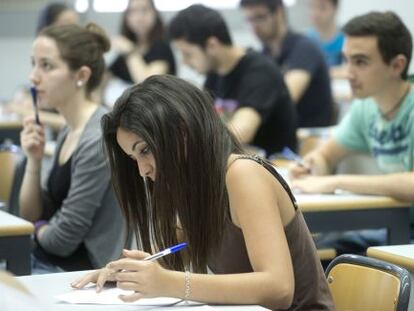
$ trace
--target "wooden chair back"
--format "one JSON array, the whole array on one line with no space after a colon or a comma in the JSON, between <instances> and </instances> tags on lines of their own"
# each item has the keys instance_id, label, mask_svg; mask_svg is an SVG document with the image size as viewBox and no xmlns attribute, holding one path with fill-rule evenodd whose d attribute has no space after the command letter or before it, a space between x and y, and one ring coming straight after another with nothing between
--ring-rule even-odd
<instances>
[{"instance_id":1,"label":"wooden chair back","mask_svg":"<svg viewBox=\"0 0 414 311\"><path fill-rule=\"evenodd\" d=\"M367 257L355 255L341 255L333 260L327 269L326 273L329 286L334 299L335 305L337 311L364 311L368 310L385 311L407 311L411 286L411 280L409 272L403 268L386 262Z\"/></svg>"},{"instance_id":2,"label":"wooden chair back","mask_svg":"<svg viewBox=\"0 0 414 311\"><path fill-rule=\"evenodd\" d=\"M12 145L1 145L0 148L0 201L9 202L9 198L11 191L16 166L18 162L22 157L19 147Z\"/></svg>"}]
</instances>

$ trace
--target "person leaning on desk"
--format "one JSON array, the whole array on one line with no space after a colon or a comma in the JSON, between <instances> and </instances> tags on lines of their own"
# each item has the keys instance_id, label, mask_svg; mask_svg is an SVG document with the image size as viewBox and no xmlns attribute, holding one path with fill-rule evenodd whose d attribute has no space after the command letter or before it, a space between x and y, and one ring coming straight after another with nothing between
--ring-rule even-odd
<instances>
[{"instance_id":1,"label":"person leaning on desk","mask_svg":"<svg viewBox=\"0 0 414 311\"><path fill-rule=\"evenodd\" d=\"M106 281L117 281L117 287L136 291L130 295L122 296L123 301L133 301L143 297L165 296L221 304L257 304L274 309L301 310L333 310L333 303L315 247L302 215L287 185L270 164L259 158L242 154L240 145L215 112L211 97L191 84L173 76L164 75L151 77L126 91L117 101L112 112L103 117L102 126L116 193L129 225L129 232L135 232L139 247L144 251L124 251L125 258L109 263L105 268L95 271L72 283L74 288L81 288L90 281L96 282L99 291ZM141 260L150 255L184 240L188 245L186 250L162 258L159 262ZM216 275L207 274L207 265Z\"/></svg>"},{"instance_id":2,"label":"person leaning on desk","mask_svg":"<svg viewBox=\"0 0 414 311\"><path fill-rule=\"evenodd\" d=\"M103 55L109 48L110 44L103 30L95 24L91 23L84 27L77 25L51 26L42 30L33 43L31 80L37 91L39 105L54 108L65 118L67 126L60 131L51 169L47 177L41 182L42 160L44 155L45 143L44 125L34 117L26 117L21 135L21 146L28 159L19 198L21 217L34 222L36 246L33 252L33 266L34 272L42 271L53 272L64 270L84 270L99 267L107 261L118 257L121 253L124 229L121 213L110 185L110 173L102 152L102 134L99 127L101 116L108 111L91 99L91 92L100 84L105 67Z\"/></svg>"},{"instance_id":3,"label":"person leaning on desk","mask_svg":"<svg viewBox=\"0 0 414 311\"><path fill-rule=\"evenodd\" d=\"M268 156L276 152L280 152L285 145L295 150L297 146L295 110L290 99L289 93L278 67L264 56L251 50L242 48L233 44L229 30L224 19L218 11L201 5L193 5L182 11L170 21L170 37L174 45L181 55L184 63L201 74L206 75L204 87L214 98L214 105L216 110L232 132L236 135L242 144L262 148Z\"/></svg>"},{"instance_id":4,"label":"person leaning on desk","mask_svg":"<svg viewBox=\"0 0 414 311\"><path fill-rule=\"evenodd\" d=\"M414 174L413 169L414 147L414 92L407 76L412 50L412 39L408 29L397 15L391 12L373 12L353 18L343 27L346 37L343 53L347 63L347 72L354 96L358 99L353 102L350 110L336 130L334 135L324 144L303 158L304 165L293 165L289 171L295 179L291 186L310 193L330 193L338 189L364 194L384 195L403 201L414 202ZM331 174L340 160L356 152L370 153L375 159L383 174L374 176L360 175L341 175L321 176ZM369 243L381 244L385 242L385 236L365 232L365 234L353 233L351 237L344 239L343 245L361 241L363 245L355 245L365 250ZM320 246L333 246L337 243L329 245L325 244Z\"/></svg>"}]
</instances>

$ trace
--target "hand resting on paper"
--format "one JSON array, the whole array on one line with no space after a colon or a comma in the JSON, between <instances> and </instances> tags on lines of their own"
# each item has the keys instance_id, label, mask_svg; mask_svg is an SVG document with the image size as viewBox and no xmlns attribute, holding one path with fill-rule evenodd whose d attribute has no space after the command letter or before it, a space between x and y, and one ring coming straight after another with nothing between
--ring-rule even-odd
<instances>
[{"instance_id":1,"label":"hand resting on paper","mask_svg":"<svg viewBox=\"0 0 414 311\"><path fill-rule=\"evenodd\" d=\"M151 254L136 250L123 250L124 258L108 263L105 267L87 274L83 277L71 283L71 287L79 289L85 287L89 282L96 283L97 292L101 291L106 282L111 281L115 281L118 288L126 290L132 290L135 292L130 295L121 295L120 299L126 302L131 302L143 298L166 296L164 293L168 280L168 272L172 272L163 268L155 261L142 261Z\"/></svg>"}]
</instances>

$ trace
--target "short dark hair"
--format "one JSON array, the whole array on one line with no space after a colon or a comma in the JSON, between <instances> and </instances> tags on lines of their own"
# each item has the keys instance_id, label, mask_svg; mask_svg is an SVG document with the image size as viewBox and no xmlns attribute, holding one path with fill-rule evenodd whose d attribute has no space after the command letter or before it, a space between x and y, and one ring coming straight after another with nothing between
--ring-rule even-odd
<instances>
[{"instance_id":1,"label":"short dark hair","mask_svg":"<svg viewBox=\"0 0 414 311\"><path fill-rule=\"evenodd\" d=\"M70 69L74 71L84 66L90 67L91 75L86 85L86 90L88 95L100 85L106 67L103 54L110 50L110 42L105 32L101 27L94 23L89 23L84 27L77 25L59 25L46 27L40 32L38 36L43 36L53 39L56 43L61 57L67 64Z\"/></svg>"},{"instance_id":2,"label":"short dark hair","mask_svg":"<svg viewBox=\"0 0 414 311\"><path fill-rule=\"evenodd\" d=\"M264 6L268 8L271 12L274 12L280 8L283 8L284 6L283 1L281 0L242 0L240 1L240 5L241 7L258 6Z\"/></svg>"},{"instance_id":3,"label":"short dark hair","mask_svg":"<svg viewBox=\"0 0 414 311\"><path fill-rule=\"evenodd\" d=\"M389 64L392 59L399 54L403 54L407 59L407 63L406 67L401 74L401 78L405 80L408 78L407 74L411 58L412 50L412 38L409 30L399 17L394 13L390 11L385 12L372 12L355 17L348 22L346 24L343 28L344 33L348 36L375 36L378 40L378 49L385 63Z\"/></svg>"},{"instance_id":4,"label":"short dark hair","mask_svg":"<svg viewBox=\"0 0 414 311\"><path fill-rule=\"evenodd\" d=\"M192 5L178 13L172 20L169 26L169 32L171 40L183 39L191 43L196 44L204 48L208 38L211 37L216 37L219 41L225 45L232 45L232 42L229 30L224 19L220 14L220 13L210 8L200 5Z\"/></svg>"}]
</instances>

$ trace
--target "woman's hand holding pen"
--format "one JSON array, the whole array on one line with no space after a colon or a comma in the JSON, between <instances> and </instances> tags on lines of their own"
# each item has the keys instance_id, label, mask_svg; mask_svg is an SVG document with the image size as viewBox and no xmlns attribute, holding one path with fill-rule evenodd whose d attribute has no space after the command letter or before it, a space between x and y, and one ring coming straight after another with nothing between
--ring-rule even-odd
<instances>
[{"instance_id":1,"label":"woman's hand holding pen","mask_svg":"<svg viewBox=\"0 0 414 311\"><path fill-rule=\"evenodd\" d=\"M110 267L118 271L115 276L117 283L117 287L124 290L133 290L134 294L121 296L120 299L126 302L131 302L143 298L147 298L166 295L166 282L169 271L160 266L156 261L147 261L141 260L148 256L149 254L139 251L134 250L130 251L124 250L123 254L127 257L111 263Z\"/></svg>"},{"instance_id":2,"label":"woman's hand holding pen","mask_svg":"<svg viewBox=\"0 0 414 311\"><path fill-rule=\"evenodd\" d=\"M136 250L123 250L124 258L111 262L101 269L92 272L86 275L82 278L71 283L72 287L79 289L91 282L96 284L97 292L101 291L105 283L109 281L117 281L117 287L121 289L135 291L130 295L123 295L119 298L126 302L131 302L142 298L146 298L158 296L162 296L165 289L165 282L168 271L160 266L156 261L147 261L143 260L151 254Z\"/></svg>"},{"instance_id":3,"label":"woman's hand holding pen","mask_svg":"<svg viewBox=\"0 0 414 311\"><path fill-rule=\"evenodd\" d=\"M34 161L39 162L41 161L44 155L45 143L45 139L44 126L41 124L36 124L35 117L33 116L29 116L24 119L23 125L23 129L20 135L20 139L22 148L25 153L30 161Z\"/></svg>"}]
</instances>

